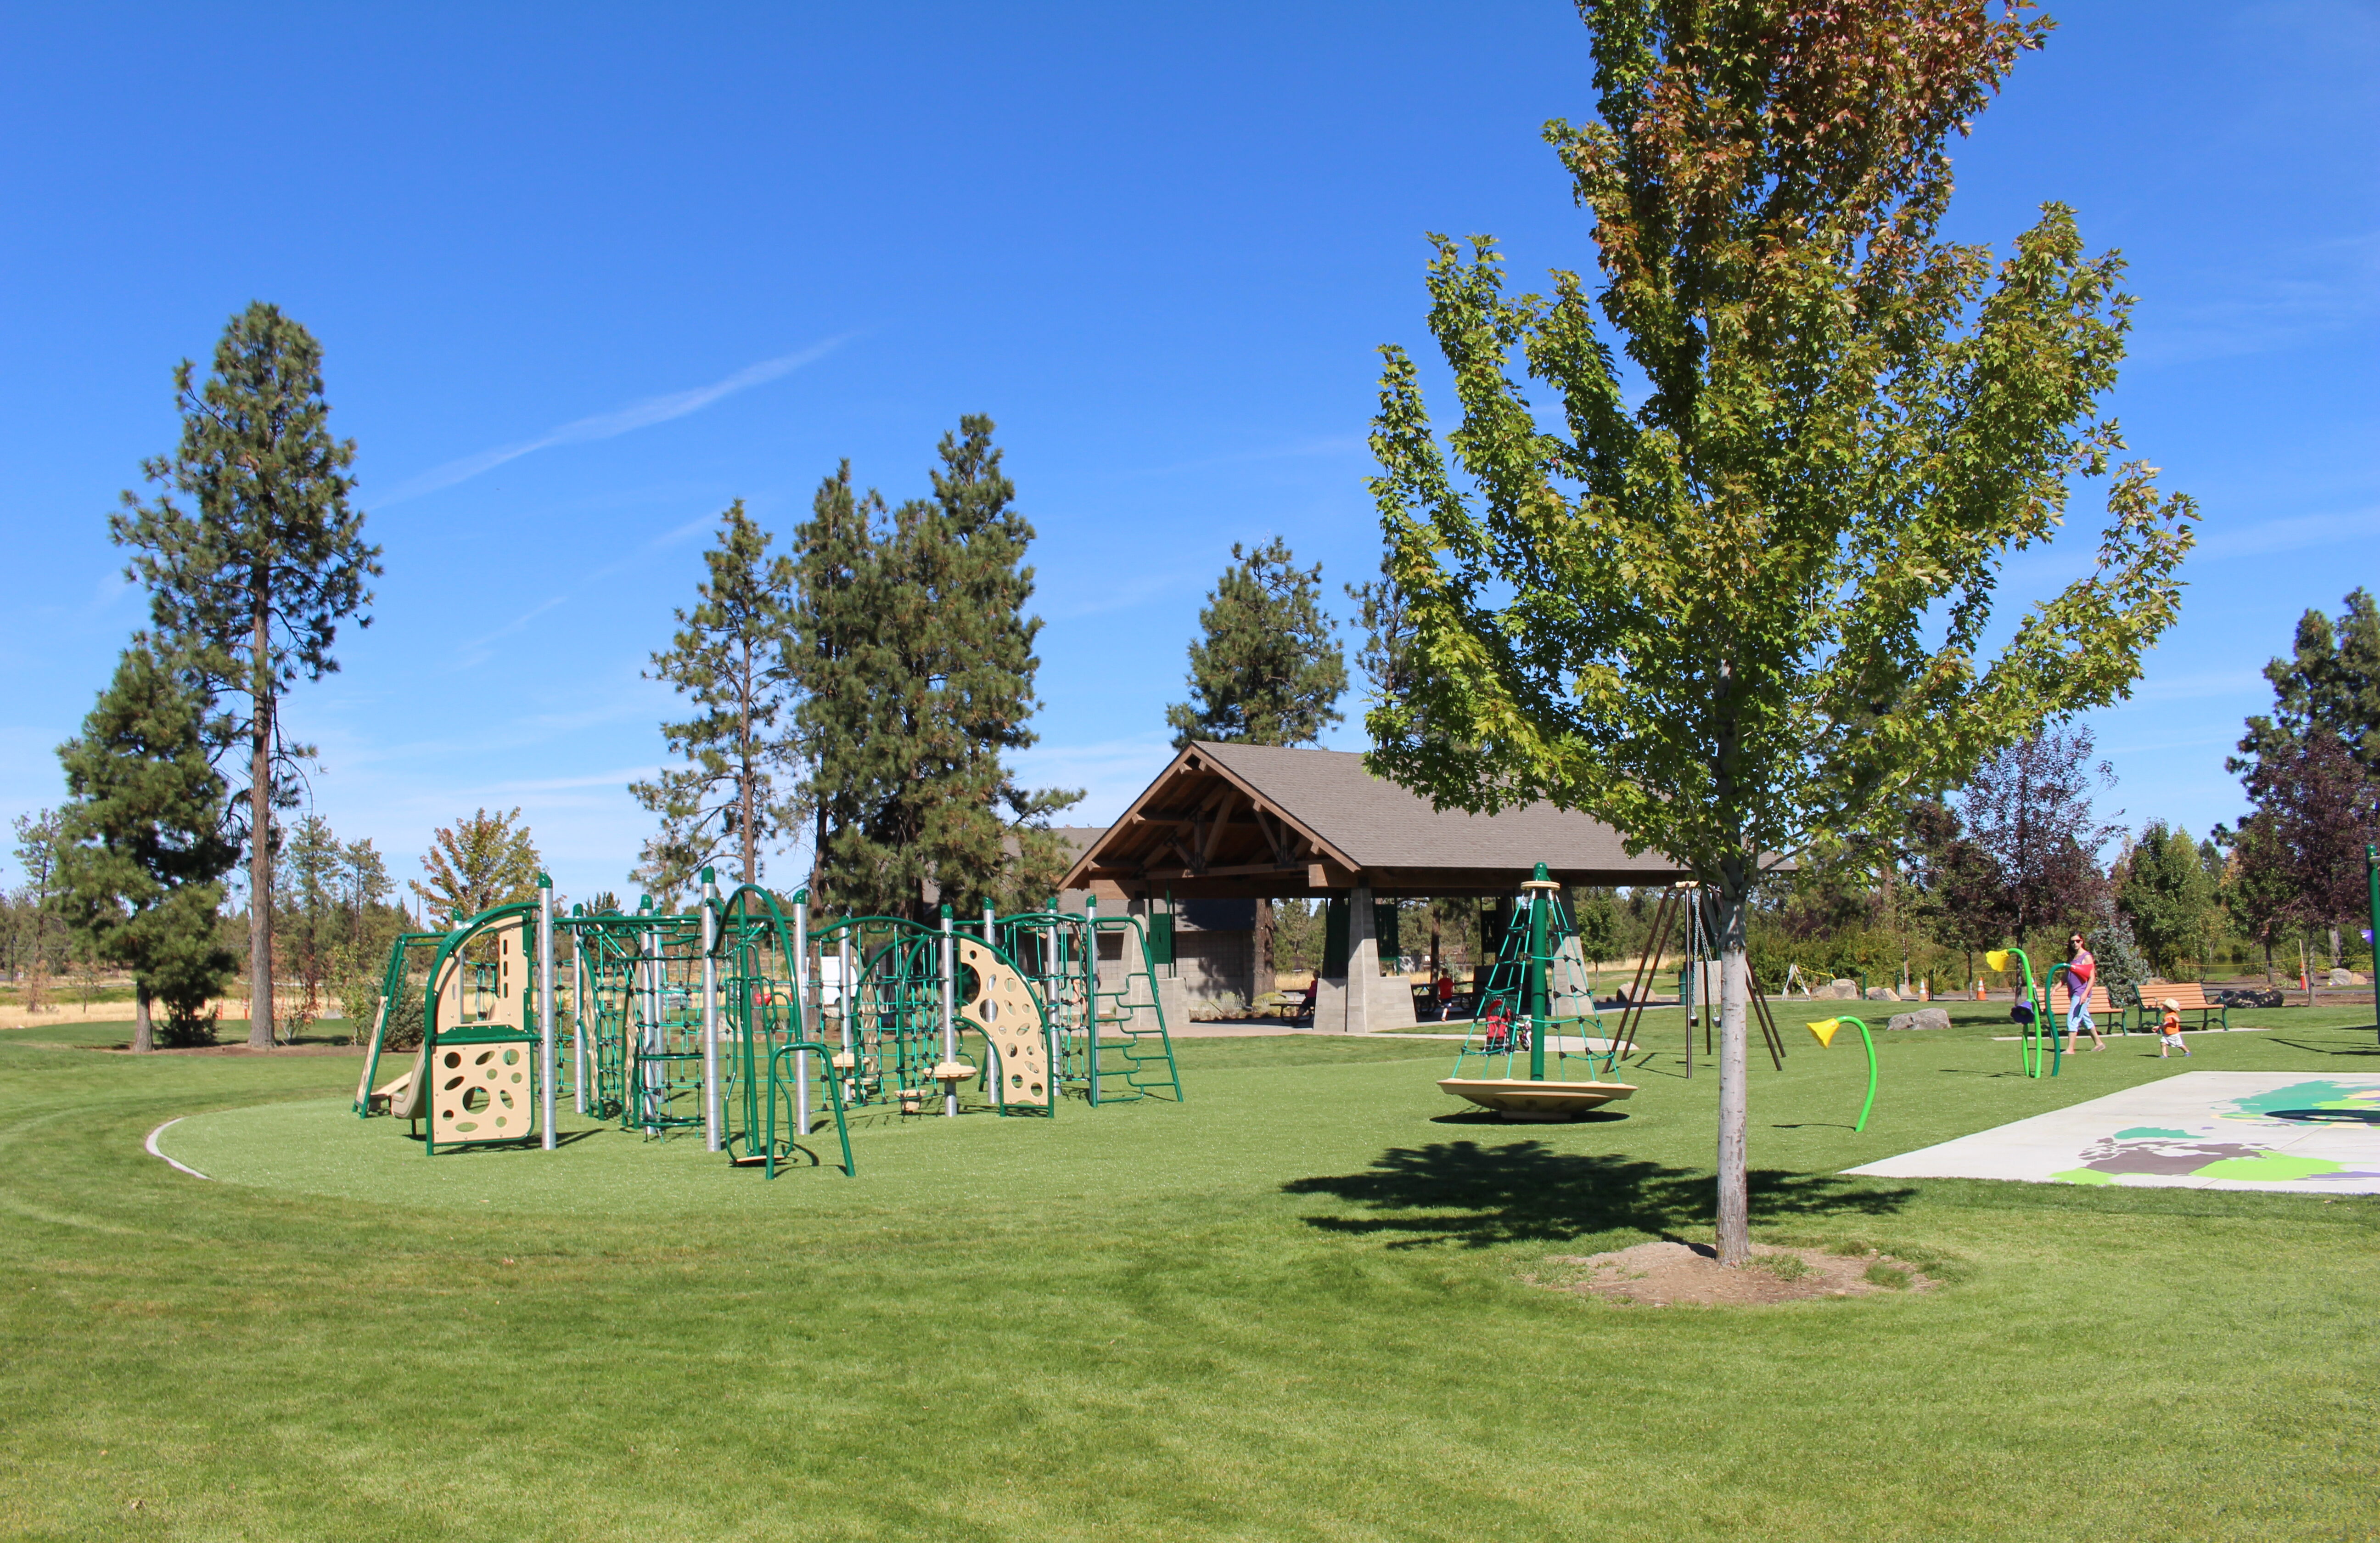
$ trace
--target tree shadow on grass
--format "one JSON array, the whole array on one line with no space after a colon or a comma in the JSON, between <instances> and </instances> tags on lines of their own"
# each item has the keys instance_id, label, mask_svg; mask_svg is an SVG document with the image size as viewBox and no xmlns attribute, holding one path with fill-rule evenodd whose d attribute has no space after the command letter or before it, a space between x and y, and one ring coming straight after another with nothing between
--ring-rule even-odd
<instances>
[{"instance_id":1,"label":"tree shadow on grass","mask_svg":"<svg viewBox=\"0 0 2380 1543\"><path fill-rule=\"evenodd\" d=\"M2335 1056L2367 1057L2380 1055L2380 1045L2333 1047L2276 1037L2265 1042L2325 1055Z\"/></svg>"},{"instance_id":2,"label":"tree shadow on grass","mask_svg":"<svg viewBox=\"0 0 2380 1543\"><path fill-rule=\"evenodd\" d=\"M1711 1173L1618 1156L1560 1153L1535 1140L1489 1146L1467 1140L1388 1149L1365 1172L1295 1180L1282 1185L1284 1194L1330 1196L1373 1213L1310 1215L1304 1220L1315 1229L1354 1235L1391 1235L1389 1247L1409 1247L1450 1243L1476 1248L1520 1242L1561 1242L1625 1228L1670 1238L1682 1228L1706 1229L1715 1218L1715 1185ZM1836 1175L1755 1170L1748 1177L1754 1221L1845 1213L1872 1217L1897 1213L1915 1193L1908 1188L1882 1189Z\"/></svg>"}]
</instances>

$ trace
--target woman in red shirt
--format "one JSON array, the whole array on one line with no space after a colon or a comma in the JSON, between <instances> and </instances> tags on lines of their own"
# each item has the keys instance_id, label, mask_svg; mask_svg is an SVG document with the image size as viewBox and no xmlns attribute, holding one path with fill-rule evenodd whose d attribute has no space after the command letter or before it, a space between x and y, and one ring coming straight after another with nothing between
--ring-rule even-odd
<instances>
[{"instance_id":1,"label":"woman in red shirt","mask_svg":"<svg viewBox=\"0 0 2380 1543\"><path fill-rule=\"evenodd\" d=\"M2071 935L2070 959L2067 966L2067 980L2070 996L2068 1032L2070 1039L2078 1042L2081 1035L2087 1032L2094 1042L2094 1050L2103 1051L2107 1048L2091 1014L2090 999L2095 970L2095 960L2087 948L2082 934Z\"/></svg>"}]
</instances>

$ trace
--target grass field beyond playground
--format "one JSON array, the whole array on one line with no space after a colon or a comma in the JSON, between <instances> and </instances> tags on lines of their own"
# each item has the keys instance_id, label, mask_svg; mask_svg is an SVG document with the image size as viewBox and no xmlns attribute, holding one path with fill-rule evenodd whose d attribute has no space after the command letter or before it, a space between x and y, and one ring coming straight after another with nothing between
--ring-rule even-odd
<instances>
[{"instance_id":1,"label":"grass field beyond playground","mask_svg":"<svg viewBox=\"0 0 2380 1543\"><path fill-rule=\"evenodd\" d=\"M962 1538L2369 1537L2380 1203L2367 1198L1842 1177L1839 1171L2185 1071L2369 1072L2380 1065L2364 1014L2297 1010L2237 1015L2266 1032L2192 1035L2193 1059L2161 1063L2144 1037L2070 1060L2057 1081L2023 1079L1999 1009L1962 1014L1949 1032L1878 1036L1883 1086L1867 1132L1852 1133L1864 1071L1855 1041L1819 1051L1791 1015L1785 1072L1756 1053L1751 1090L1756 1227L1764 1241L1885 1248L1949 1282L1944 1290L1738 1310L1628 1308L1529 1285L1540 1259L1708 1232L1715 1075L1682 1080L1671 1026L1619 1118L1546 1127L1483 1122L1435 1089L1451 1050L1418 1040L1208 1039L1180 1047L1189 1102L856 1129L856 1180L822 1167L766 1183L700 1152L606 1131L558 1151L424 1157L393 1123L342 1117L354 1056L125 1056L74 1046L123 1031L68 1025L0 1034L1 1535L31 1538ZM179 1115L163 1148L217 1180L187 1179L140 1150L149 1130Z\"/></svg>"}]
</instances>

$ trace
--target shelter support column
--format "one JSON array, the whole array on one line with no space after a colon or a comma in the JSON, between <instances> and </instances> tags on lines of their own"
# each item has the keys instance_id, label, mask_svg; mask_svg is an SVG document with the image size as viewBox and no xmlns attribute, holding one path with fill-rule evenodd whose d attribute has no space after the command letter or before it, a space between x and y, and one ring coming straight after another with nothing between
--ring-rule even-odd
<instances>
[{"instance_id":1,"label":"shelter support column","mask_svg":"<svg viewBox=\"0 0 2380 1543\"><path fill-rule=\"evenodd\" d=\"M1379 975L1378 949L1375 928L1373 890L1367 885L1359 884L1350 892L1347 928L1347 967L1343 1027L1349 1033L1368 1033L1374 1027L1372 1007Z\"/></svg>"}]
</instances>

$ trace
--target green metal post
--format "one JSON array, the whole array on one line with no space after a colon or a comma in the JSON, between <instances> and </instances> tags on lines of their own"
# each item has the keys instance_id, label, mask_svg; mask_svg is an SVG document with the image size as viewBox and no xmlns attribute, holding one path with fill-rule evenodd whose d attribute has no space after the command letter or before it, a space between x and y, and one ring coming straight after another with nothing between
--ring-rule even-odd
<instances>
[{"instance_id":1,"label":"green metal post","mask_svg":"<svg viewBox=\"0 0 2380 1543\"><path fill-rule=\"evenodd\" d=\"M1530 1081L1544 1082L1548 1011L1547 976L1548 889L1531 888L1530 953L1526 988L1532 1020ZM1549 883L1547 867L1541 862L1536 866L1532 884Z\"/></svg>"},{"instance_id":2,"label":"green metal post","mask_svg":"<svg viewBox=\"0 0 2380 1543\"><path fill-rule=\"evenodd\" d=\"M2020 1035L2021 1065L2025 1075L2037 1078L2040 1075L2037 1038L2041 1018L2046 1015L2046 991L2040 992L2040 1000L2036 1003L2034 979L2029 956L2020 948L2012 947L1999 952L2014 958L2021 964L2022 985L2020 999L2034 1010L2034 1022L2025 1026Z\"/></svg>"},{"instance_id":3,"label":"green metal post","mask_svg":"<svg viewBox=\"0 0 2380 1543\"><path fill-rule=\"evenodd\" d=\"M1084 973L1084 996L1087 1033L1087 1100L1092 1108L1099 1104L1099 1016L1096 999L1098 987L1097 906L1095 893L1087 893Z\"/></svg>"},{"instance_id":4,"label":"green metal post","mask_svg":"<svg viewBox=\"0 0 2380 1543\"><path fill-rule=\"evenodd\" d=\"M2371 929L2368 940L2374 945L2370 972L2375 983L2374 1023L2375 1036L2380 1038L2380 844L2367 844L2367 870Z\"/></svg>"},{"instance_id":5,"label":"green metal post","mask_svg":"<svg viewBox=\"0 0 2380 1543\"><path fill-rule=\"evenodd\" d=\"M1868 1063L1868 1086L1862 1110L1854 1126L1855 1133L1863 1132L1872 1108L1877 1087L1877 1065L1873 1039L1867 1025L1858 1017L1848 1017L1861 1031Z\"/></svg>"}]
</instances>

